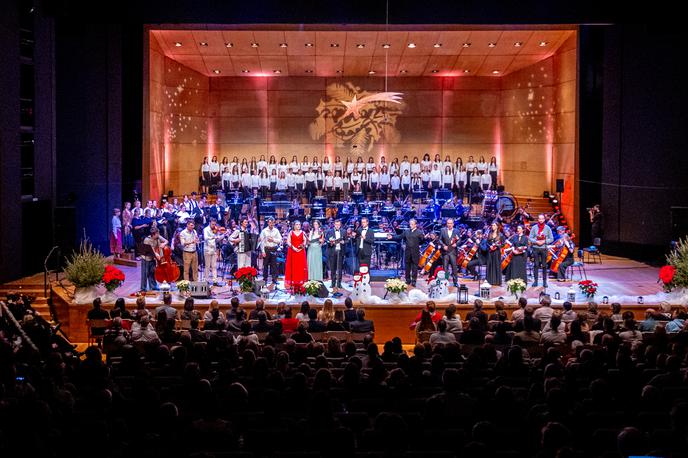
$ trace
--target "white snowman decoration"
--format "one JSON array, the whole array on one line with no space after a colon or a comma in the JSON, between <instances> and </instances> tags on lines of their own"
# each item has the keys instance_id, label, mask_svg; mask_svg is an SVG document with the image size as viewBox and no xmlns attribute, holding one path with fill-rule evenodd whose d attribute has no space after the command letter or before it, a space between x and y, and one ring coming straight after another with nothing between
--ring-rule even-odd
<instances>
[{"instance_id":1,"label":"white snowman decoration","mask_svg":"<svg viewBox=\"0 0 688 458\"><path fill-rule=\"evenodd\" d=\"M435 274L429 282L429 297L432 299L440 299L444 297L448 294L448 281L446 277L446 272L440 266L435 272Z\"/></svg>"},{"instance_id":2,"label":"white snowman decoration","mask_svg":"<svg viewBox=\"0 0 688 458\"><path fill-rule=\"evenodd\" d=\"M365 301L369 299L372 295L370 283L370 276L369 269L367 265L361 265L359 269L359 273L354 276L354 285L353 290L351 296L352 300Z\"/></svg>"}]
</instances>

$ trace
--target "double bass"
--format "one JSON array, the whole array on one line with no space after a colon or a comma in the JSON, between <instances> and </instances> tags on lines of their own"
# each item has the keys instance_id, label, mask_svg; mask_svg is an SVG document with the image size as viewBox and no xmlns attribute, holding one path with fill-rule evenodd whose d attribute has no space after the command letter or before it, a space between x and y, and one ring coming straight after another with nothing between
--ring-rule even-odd
<instances>
[{"instance_id":1,"label":"double bass","mask_svg":"<svg viewBox=\"0 0 688 458\"><path fill-rule=\"evenodd\" d=\"M180 275L180 271L178 265L172 260L171 255L172 251L169 246L165 246L162 250L162 255L155 270L155 278L157 282L161 283L165 282L169 283L176 282Z\"/></svg>"}]
</instances>

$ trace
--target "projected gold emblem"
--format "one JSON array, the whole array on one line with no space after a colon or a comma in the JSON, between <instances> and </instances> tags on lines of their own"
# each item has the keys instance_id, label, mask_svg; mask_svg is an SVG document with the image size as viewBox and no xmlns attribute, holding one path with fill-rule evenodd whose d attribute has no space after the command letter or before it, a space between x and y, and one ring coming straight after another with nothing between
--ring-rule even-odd
<instances>
[{"instance_id":1,"label":"projected gold emblem","mask_svg":"<svg viewBox=\"0 0 688 458\"><path fill-rule=\"evenodd\" d=\"M402 93L394 92L383 92L373 93L365 91L351 83L342 84L338 83L331 84L326 88L327 100L321 100L316 109L318 116L310 125L310 133L314 141L326 136L327 140L339 146L346 146L359 153L369 152L377 142L384 141L392 143L399 142L401 136L395 126L397 117L403 110L405 106L401 99Z\"/></svg>"}]
</instances>

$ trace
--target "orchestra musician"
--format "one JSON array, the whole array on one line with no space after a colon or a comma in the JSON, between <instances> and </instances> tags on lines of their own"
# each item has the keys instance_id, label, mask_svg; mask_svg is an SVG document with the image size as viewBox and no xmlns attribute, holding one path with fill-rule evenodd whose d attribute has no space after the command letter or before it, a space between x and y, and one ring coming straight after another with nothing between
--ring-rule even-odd
<instances>
[{"instance_id":1,"label":"orchestra musician","mask_svg":"<svg viewBox=\"0 0 688 458\"><path fill-rule=\"evenodd\" d=\"M547 261L548 247L553 241L553 237L551 229L546 223L545 214L539 214L537 224L533 225L530 230L529 239L532 249L534 263L533 268L534 282L531 286L538 287L538 270L542 271L543 282L543 286L547 288Z\"/></svg>"},{"instance_id":2,"label":"orchestra musician","mask_svg":"<svg viewBox=\"0 0 688 458\"><path fill-rule=\"evenodd\" d=\"M168 244L167 240L160 236L157 228L151 228L150 233L143 241L142 245L143 247L141 259L141 276L140 291L154 290L158 290L157 282L155 279L155 271L156 263L161 259L162 248Z\"/></svg>"},{"instance_id":3,"label":"orchestra musician","mask_svg":"<svg viewBox=\"0 0 688 458\"><path fill-rule=\"evenodd\" d=\"M473 257L466 265L466 272L475 280L479 280L479 275L476 267L486 264L486 256L482 248L483 231L479 229L474 232L473 241L474 245L477 245L477 251Z\"/></svg>"},{"instance_id":4,"label":"orchestra musician","mask_svg":"<svg viewBox=\"0 0 688 458\"><path fill-rule=\"evenodd\" d=\"M405 230L400 234L395 236L388 234L387 239L402 240L405 244L404 260L405 264L405 282L415 288L418 271L418 265L420 258L420 245L426 237L419 228L418 230L416 218L409 219L409 229Z\"/></svg>"},{"instance_id":5,"label":"orchestra musician","mask_svg":"<svg viewBox=\"0 0 688 458\"><path fill-rule=\"evenodd\" d=\"M521 278L527 285L527 256L528 238L525 234L523 225L520 224L516 226L516 233L509 240L512 246L512 258L506 270L506 280Z\"/></svg>"},{"instance_id":6,"label":"orchestra musician","mask_svg":"<svg viewBox=\"0 0 688 458\"><path fill-rule=\"evenodd\" d=\"M185 280L189 281L198 280L198 261L197 244L199 243L199 239L198 235L194 229L195 223L192 218L187 218L186 223L186 228L179 234L180 242L182 246L183 254L183 268Z\"/></svg>"},{"instance_id":7,"label":"orchestra musician","mask_svg":"<svg viewBox=\"0 0 688 458\"><path fill-rule=\"evenodd\" d=\"M274 218L270 217L268 219L268 225L260 233L258 241L258 246L260 250L260 255L263 259L263 278L267 284L269 275L271 277L273 285L277 283L278 272L277 267L277 249L282 243L282 236L280 232L275 226L275 222Z\"/></svg>"},{"instance_id":8,"label":"orchestra musician","mask_svg":"<svg viewBox=\"0 0 688 458\"><path fill-rule=\"evenodd\" d=\"M563 260L559 265L557 272L557 281L560 282L566 281L567 276L566 273L567 269L574 263L574 244L566 230L562 225L556 228L559 237L555 245L560 248L566 247L567 251ZM560 250L560 252L564 250Z\"/></svg>"},{"instance_id":9,"label":"orchestra musician","mask_svg":"<svg viewBox=\"0 0 688 458\"><path fill-rule=\"evenodd\" d=\"M341 219L334 220L334 227L326 232L325 239L327 243L326 247L326 251L330 274L331 283L334 293L338 293L338 289L342 288L341 282L342 278L343 261L345 256L344 243L347 239L347 235L342 226Z\"/></svg>"},{"instance_id":10,"label":"orchestra musician","mask_svg":"<svg viewBox=\"0 0 688 458\"><path fill-rule=\"evenodd\" d=\"M497 222L492 222L486 238L483 242L484 248L487 252L487 258L486 281L491 285L501 285L502 281L501 264L501 247L503 243L503 237L501 233L500 226Z\"/></svg>"},{"instance_id":11,"label":"orchestra musician","mask_svg":"<svg viewBox=\"0 0 688 458\"><path fill-rule=\"evenodd\" d=\"M601 244L602 235L603 231L603 216L599 204L597 204L588 210L590 218L591 228L591 236L593 245L597 246Z\"/></svg>"},{"instance_id":12,"label":"orchestra musician","mask_svg":"<svg viewBox=\"0 0 688 458\"><path fill-rule=\"evenodd\" d=\"M370 266L371 257L374 245L374 234L371 228L369 228L369 222L367 217L362 217L360 221L362 225L356 230L355 243L358 250L358 256L359 266L364 265Z\"/></svg>"},{"instance_id":13,"label":"orchestra musician","mask_svg":"<svg viewBox=\"0 0 688 458\"><path fill-rule=\"evenodd\" d=\"M459 231L454 228L454 222L453 218L448 218L446 221L446 227L441 230L439 241L443 252L443 264L445 272L448 274L448 266L451 265L452 269L453 285L458 287L458 277L457 254L457 248L460 237Z\"/></svg>"},{"instance_id":14,"label":"orchestra musician","mask_svg":"<svg viewBox=\"0 0 688 458\"><path fill-rule=\"evenodd\" d=\"M235 251L237 254L237 269L244 267L251 266L251 256L252 248L250 232L248 230L248 218L242 218L240 225L231 235L229 239L235 246Z\"/></svg>"},{"instance_id":15,"label":"orchestra musician","mask_svg":"<svg viewBox=\"0 0 688 458\"><path fill-rule=\"evenodd\" d=\"M224 236L220 232L220 226L217 225L217 221L214 217L210 219L210 224L203 230L204 246L204 252L205 270L204 272L205 280L213 283L217 283L217 241Z\"/></svg>"}]
</instances>

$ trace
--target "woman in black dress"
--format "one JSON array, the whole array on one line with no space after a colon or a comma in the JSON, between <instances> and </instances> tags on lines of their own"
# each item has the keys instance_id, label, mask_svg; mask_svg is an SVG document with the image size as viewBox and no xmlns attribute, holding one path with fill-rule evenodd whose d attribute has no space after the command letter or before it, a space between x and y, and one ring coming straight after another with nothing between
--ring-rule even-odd
<instances>
[{"instance_id":1,"label":"woman in black dress","mask_svg":"<svg viewBox=\"0 0 688 458\"><path fill-rule=\"evenodd\" d=\"M485 240L487 251L487 264L486 279L489 284L494 286L498 286L502 284L501 261L501 248L503 241L503 237L498 223L492 222L489 232Z\"/></svg>"},{"instance_id":2,"label":"woman in black dress","mask_svg":"<svg viewBox=\"0 0 688 458\"><path fill-rule=\"evenodd\" d=\"M506 277L507 281L512 279L521 278L527 285L527 267L526 269L527 256L528 238L525 234L523 226L519 224L516 228L516 233L509 239L512 245L513 253L512 259L506 270Z\"/></svg>"}]
</instances>

